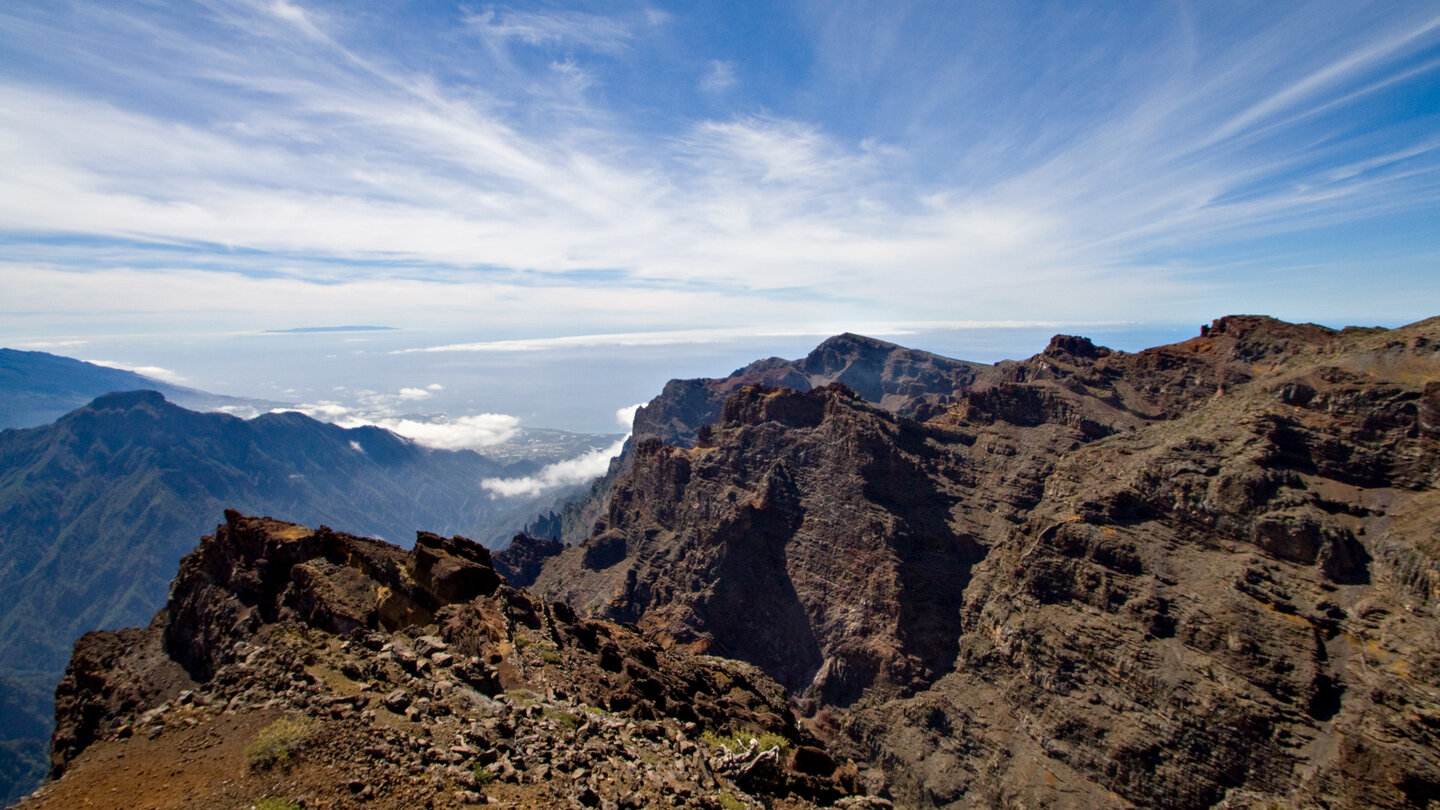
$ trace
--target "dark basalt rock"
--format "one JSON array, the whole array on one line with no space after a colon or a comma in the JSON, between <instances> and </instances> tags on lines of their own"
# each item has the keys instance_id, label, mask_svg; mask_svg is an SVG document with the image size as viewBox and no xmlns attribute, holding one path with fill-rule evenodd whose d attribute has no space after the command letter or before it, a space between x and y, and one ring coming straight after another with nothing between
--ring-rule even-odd
<instances>
[{"instance_id":1,"label":"dark basalt rock","mask_svg":"<svg viewBox=\"0 0 1440 810\"><path fill-rule=\"evenodd\" d=\"M522 532L516 535L508 546L492 555L492 560L495 568L512 586L524 588L532 585L538 575L545 560L559 554L565 546L557 539L546 539Z\"/></svg>"},{"instance_id":2,"label":"dark basalt rock","mask_svg":"<svg viewBox=\"0 0 1440 810\"><path fill-rule=\"evenodd\" d=\"M463 538L421 533L411 551L366 538L233 513L183 561L168 603L148 628L92 633L80 640L59 691L51 784L27 805L46 807L118 799L86 793L95 776L85 752L99 744L128 751L137 778L153 771L156 790L167 791L171 780L220 792L197 805L230 806L223 786L235 780L202 773L206 757L159 758L152 748L125 749L126 742L223 724L236 712L276 710L307 719L292 728L312 730L313 741L299 757L319 763L311 790L338 792L335 806L352 806L355 795L401 807L433 803L437 784L473 805L489 779L512 783L537 806L563 805L568 795L597 806L673 804L688 794L749 792L762 799L789 794L804 809L857 792L856 768L840 768L818 739L799 726L781 687L744 663L666 652L631 629L580 617L563 604L549 605L501 581L486 549ZM725 770L733 756L713 740L746 735L775 739L800 752L793 765L773 750L764 753L773 768ZM387 717L405 720L411 734L397 738ZM665 778L657 782L648 763L658 763Z\"/></svg>"},{"instance_id":3,"label":"dark basalt rock","mask_svg":"<svg viewBox=\"0 0 1440 810\"><path fill-rule=\"evenodd\" d=\"M881 769L900 806L1204 807L1303 806L1403 808L1424 805L1440 777L1440 713L1440 535L1440 383L1440 318L1395 330L1333 329L1254 316L1220 318L1194 339L1129 355L1062 335L1034 358L938 377L917 372L918 390L896 384L897 354L858 336L837 337L792 367L770 360L751 370L757 376L798 368L810 384L785 390L741 374L686 389L726 395L696 444L645 439L606 483L610 495L583 541L546 562L535 587L583 612L633 622L662 645L709 651L752 661L787 688L834 750ZM925 392L902 409L874 404L900 390Z\"/></svg>"}]
</instances>

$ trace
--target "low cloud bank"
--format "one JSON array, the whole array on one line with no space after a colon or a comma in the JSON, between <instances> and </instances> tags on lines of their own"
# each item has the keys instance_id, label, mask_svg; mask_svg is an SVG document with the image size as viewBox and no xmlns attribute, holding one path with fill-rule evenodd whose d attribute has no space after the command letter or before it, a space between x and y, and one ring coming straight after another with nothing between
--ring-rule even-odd
<instances>
[{"instance_id":1,"label":"low cloud bank","mask_svg":"<svg viewBox=\"0 0 1440 810\"><path fill-rule=\"evenodd\" d=\"M343 427L354 427L363 424L370 424L387 429L427 447L451 450L482 448L505 443L515 437L520 431L520 420L516 417L504 414L483 413L475 415L432 421L421 421L399 418L383 418L352 423L345 421L336 423Z\"/></svg>"},{"instance_id":2,"label":"low cloud bank","mask_svg":"<svg viewBox=\"0 0 1440 810\"><path fill-rule=\"evenodd\" d=\"M594 450L576 457L548 465L532 476L506 479L500 478L483 479L481 487L500 497L511 497L523 495L537 495L544 491L561 487L585 483L605 473L612 458L620 453L625 441L623 437L607 448Z\"/></svg>"},{"instance_id":3,"label":"low cloud bank","mask_svg":"<svg viewBox=\"0 0 1440 810\"><path fill-rule=\"evenodd\" d=\"M490 491L494 496L509 497L524 495L537 495L544 491L561 487L585 483L604 474L608 469L610 461L622 451L625 441L629 438L635 413L644 403L636 404L616 409L616 422L627 430L626 435L606 448L594 450L573 458L547 465L534 475L511 479L495 478L484 479L481 483L482 488Z\"/></svg>"},{"instance_id":4,"label":"low cloud bank","mask_svg":"<svg viewBox=\"0 0 1440 810\"><path fill-rule=\"evenodd\" d=\"M452 418L436 417L426 420L380 415L356 410L334 402L322 401L317 403L306 403L290 408L276 409L276 411L297 411L313 418L331 422L342 428L373 426L383 428L430 448L451 450L476 449L502 444L516 437L520 431L520 420L516 417L504 414L486 413Z\"/></svg>"},{"instance_id":5,"label":"low cloud bank","mask_svg":"<svg viewBox=\"0 0 1440 810\"><path fill-rule=\"evenodd\" d=\"M174 384L182 384L187 381L185 377L172 370L157 366L129 364L102 360L87 360L90 364L121 370L130 371L163 382Z\"/></svg>"},{"instance_id":6,"label":"low cloud bank","mask_svg":"<svg viewBox=\"0 0 1440 810\"><path fill-rule=\"evenodd\" d=\"M616 414L616 420L619 425L625 429L628 433L633 430L633 423L636 412L642 407L644 407L644 403L638 403L633 405L617 409Z\"/></svg>"}]
</instances>

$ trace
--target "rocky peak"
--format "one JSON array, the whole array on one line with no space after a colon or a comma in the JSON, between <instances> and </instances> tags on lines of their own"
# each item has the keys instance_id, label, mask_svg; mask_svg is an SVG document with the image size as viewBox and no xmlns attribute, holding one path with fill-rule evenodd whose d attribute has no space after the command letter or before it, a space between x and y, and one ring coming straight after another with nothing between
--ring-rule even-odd
<instances>
[{"instance_id":1,"label":"rocky peak","mask_svg":"<svg viewBox=\"0 0 1440 810\"><path fill-rule=\"evenodd\" d=\"M757 664L790 690L813 728L858 761L881 762L892 792L906 806L1204 807L1303 806L1414 808L1440 791L1440 701L1435 635L1440 632L1440 444L1440 318L1393 330L1327 328L1240 315L1218 320L1195 339L1131 354L1062 335L1031 360L996 365L931 396L951 398L921 424L807 372L808 392L748 384L731 387L694 448L642 440L584 541L546 562L535 587L586 612L635 624L661 645L733 656ZM815 357L813 368L843 378L875 347L844 335Z\"/></svg>"},{"instance_id":2,"label":"rocky peak","mask_svg":"<svg viewBox=\"0 0 1440 810\"><path fill-rule=\"evenodd\" d=\"M176 806L247 806L267 797L283 797L302 806L457 807L500 801L515 806L623 807L749 804L785 796L789 807L888 807L879 798L844 799L864 787L856 765L837 761L814 736L799 726L782 689L748 664L667 652L627 627L579 617L564 604L548 604L502 581L484 548L465 539L422 533L409 551L376 540L233 513L183 561L167 606L146 629L93 632L81 639L58 691L52 780L20 807L63 808L92 803Z\"/></svg>"},{"instance_id":3,"label":"rocky peak","mask_svg":"<svg viewBox=\"0 0 1440 810\"><path fill-rule=\"evenodd\" d=\"M167 404L163 395L156 391L150 390L137 390L124 392L114 392L100 396L93 400L89 407L96 411L119 410L128 410L138 407L158 408Z\"/></svg>"},{"instance_id":4,"label":"rocky peak","mask_svg":"<svg viewBox=\"0 0 1440 810\"><path fill-rule=\"evenodd\" d=\"M565 548L557 538L543 538L524 532L515 535L508 546L493 555L495 568L512 584L518 587L530 587L538 575L545 560L558 554Z\"/></svg>"},{"instance_id":5,"label":"rocky peak","mask_svg":"<svg viewBox=\"0 0 1440 810\"><path fill-rule=\"evenodd\" d=\"M835 705L847 704L877 685L907 689L938 677L950 663L932 623L946 621L944 605L953 603L980 549L945 527L943 514L965 472L931 442L928 429L869 404L843 385L832 384L806 392L747 385L729 396L704 445L686 452L652 440L636 445L633 472L616 483L609 510L586 542L547 562L536 588L600 616L639 623L663 643L751 660L798 694L814 694ZM901 592L937 610L903 608ZM931 480L925 470L941 473L942 481ZM693 591L685 583L706 583Z\"/></svg>"},{"instance_id":6,"label":"rocky peak","mask_svg":"<svg viewBox=\"0 0 1440 810\"><path fill-rule=\"evenodd\" d=\"M801 391L834 383L843 384L866 400L907 416L928 409L969 385L986 366L954 360L847 332L824 341L806 357L793 361L771 358L747 365L725 378L669 381L660 395L636 412L635 436L655 436L668 444L692 445L699 428L720 418L720 405L731 392L748 385L788 388Z\"/></svg>"},{"instance_id":7,"label":"rocky peak","mask_svg":"<svg viewBox=\"0 0 1440 810\"><path fill-rule=\"evenodd\" d=\"M1040 356L1054 359L1063 358L1075 360L1093 360L1109 356L1113 352L1105 347L1097 347L1089 338L1069 335L1055 335Z\"/></svg>"}]
</instances>

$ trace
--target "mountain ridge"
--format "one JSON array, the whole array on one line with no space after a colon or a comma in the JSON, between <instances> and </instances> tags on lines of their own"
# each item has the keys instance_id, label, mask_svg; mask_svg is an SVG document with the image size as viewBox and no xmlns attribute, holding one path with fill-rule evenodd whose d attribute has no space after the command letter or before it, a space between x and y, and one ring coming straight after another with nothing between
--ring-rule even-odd
<instances>
[{"instance_id":1,"label":"mountain ridge","mask_svg":"<svg viewBox=\"0 0 1440 810\"><path fill-rule=\"evenodd\" d=\"M0 429L35 427L49 423L107 393L140 390L157 390L173 401L194 411L241 411L259 413L288 404L268 400L220 395L169 383L126 370L101 365L50 353L0 348Z\"/></svg>"},{"instance_id":2,"label":"mountain ridge","mask_svg":"<svg viewBox=\"0 0 1440 810\"><path fill-rule=\"evenodd\" d=\"M1059 334L1035 357L987 366L909 357L885 342L838 335L805 373L801 361L759 360L726 379L666 387L621 459L582 506L530 524L548 532L589 521L577 544L522 536L511 553L462 552L463 541L424 534L410 557L328 532L227 513L227 525L202 545L242 562L182 568L171 606L148 629L88 636L63 687L65 713L92 731L56 735L57 764L79 763L30 802L55 807L93 794L109 762L190 745L217 718L231 736L254 734L267 707L317 716L331 737L289 783L246 776L245 787L345 800L333 774L390 718L405 715L411 735L368 744L383 776L351 778L349 790L398 801L461 805L492 791L451 766L480 758L499 797L528 806L621 804L633 772L599 756L577 795L555 794L558 762L532 747L545 741L566 751L581 736L544 723L507 743L488 731L445 752L435 732L472 709L450 702L452 653L421 666L420 643L468 644L466 670L498 704L504 673L555 671L533 711L497 710L515 721L577 711L617 687L639 691L604 710L657 712L652 755L695 764L672 804L717 807L720 793L827 806L1124 808L1423 807L1440 792L1440 404L1440 317L1391 330L1290 324L1261 316L1226 316L1186 341L1128 354ZM763 761L779 768L780 753L714 751L707 782L688 716L722 718L744 705L744 724L781 733L794 747L783 765L822 781L748 783ZM528 595L455 610L425 601L444 589L463 602L473 581L485 592L500 573L534 582ZM297 673L308 652L321 669L316 681L385 696L384 709L312 692ZM743 681L756 697L733 702L732 673L696 692L679 673L693 667L753 667ZM620 651L581 641L601 626ZM205 695L199 709L186 708L184 691ZM806 390L765 384L789 377Z\"/></svg>"},{"instance_id":3,"label":"mountain ridge","mask_svg":"<svg viewBox=\"0 0 1440 810\"><path fill-rule=\"evenodd\" d=\"M455 808L502 801L513 806L645 807L662 805L719 808L779 798L795 810L826 806L878 810L891 804L861 796L854 765L837 763L796 721L780 688L745 663L667 653L624 626L587 620L505 584L478 543L421 532L409 552L377 540L228 512L222 524L181 562L167 605L147 628L89 633L81 639L58 692L52 781L17 806L24 808L72 808L103 792L104 802L231 808L268 800L298 805ZM284 742L283 757L259 745L275 738Z\"/></svg>"},{"instance_id":4,"label":"mountain ridge","mask_svg":"<svg viewBox=\"0 0 1440 810\"><path fill-rule=\"evenodd\" d=\"M494 499L477 484L484 478L531 474L538 466L529 462L500 464L471 451L432 450L377 427L342 428L295 412L268 413L247 421L227 414L194 412L170 403L157 391L107 393L49 425L0 431L0 590L8 596L0 612L0 702L11 707L0 743L0 798L39 780L51 718L50 692L70 653L71 642L86 630L141 624L165 601L172 567L225 508L237 507L394 538L408 537L418 527L500 541L534 509L548 504L543 498L512 502Z\"/></svg>"},{"instance_id":5,"label":"mountain ridge","mask_svg":"<svg viewBox=\"0 0 1440 810\"><path fill-rule=\"evenodd\" d=\"M718 417L689 447L651 438L634 443L629 466L613 470L607 498L582 540L545 561L533 588L589 614L635 623L663 645L734 655L761 667L787 687L837 750L881 767L898 801L910 806L982 806L1024 801L1048 806L1204 806L1338 798L1341 806L1403 807L1440 791L1440 737L1403 719L1406 703L1439 716L1436 598L1440 581L1440 318L1390 330L1289 324L1261 316L1232 316L1215 320L1192 340L1133 353L1115 352L1075 336L1058 336L1036 357L982 368L923 422L893 412L844 387L819 387L803 393L732 380ZM1404 672L1370 666L1369 658L1409 662ZM1002 734L1009 716L1031 718Z\"/></svg>"}]
</instances>

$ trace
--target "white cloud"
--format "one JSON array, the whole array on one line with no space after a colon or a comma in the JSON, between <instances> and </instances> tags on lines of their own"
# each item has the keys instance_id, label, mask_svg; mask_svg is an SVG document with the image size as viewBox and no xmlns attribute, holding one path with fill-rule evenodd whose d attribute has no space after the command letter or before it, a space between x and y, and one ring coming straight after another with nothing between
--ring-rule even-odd
<instances>
[{"instance_id":1,"label":"white cloud","mask_svg":"<svg viewBox=\"0 0 1440 810\"><path fill-rule=\"evenodd\" d=\"M343 427L356 427L368 424L384 428L428 447L447 450L478 449L503 443L515 437L521 431L519 418L503 414L483 413L474 415L451 418L440 418L434 421L389 417L365 419L354 418L336 422Z\"/></svg>"},{"instance_id":2,"label":"white cloud","mask_svg":"<svg viewBox=\"0 0 1440 810\"><path fill-rule=\"evenodd\" d=\"M444 390L445 386L441 384L437 383L433 383L426 386L427 390L436 392Z\"/></svg>"},{"instance_id":3,"label":"white cloud","mask_svg":"<svg viewBox=\"0 0 1440 810\"><path fill-rule=\"evenodd\" d=\"M647 403L637 403L616 410L616 422L628 432L632 430L635 415L638 410Z\"/></svg>"},{"instance_id":4,"label":"white cloud","mask_svg":"<svg viewBox=\"0 0 1440 810\"><path fill-rule=\"evenodd\" d=\"M411 401L427 399L432 396L431 391L422 388L404 387L399 390L398 397L401 401Z\"/></svg>"},{"instance_id":5,"label":"white cloud","mask_svg":"<svg viewBox=\"0 0 1440 810\"><path fill-rule=\"evenodd\" d=\"M352 409L339 403L331 401L321 401L316 403L304 403L291 407L273 409L272 412L277 413L292 411L297 411L313 418L325 421L332 421L349 415Z\"/></svg>"},{"instance_id":6,"label":"white cloud","mask_svg":"<svg viewBox=\"0 0 1440 810\"><path fill-rule=\"evenodd\" d=\"M1183 262L1213 244L1433 206L1437 172L1427 139L1375 117L1374 144L1344 130L1306 144L1295 123L1367 102L1402 68L1430 72L1437 17L1418 6L1388 15L1333 12L1372 24L1309 28L1311 12L1278 15L1219 49L1174 50L1167 41L1131 55L1167 68L1094 98L1106 102L1080 118L1018 94L996 110L976 109L974 142L925 126L944 107L965 111L964 82L933 74L887 108L915 120L829 122L805 105L767 115L682 116L660 132L576 96L590 80L582 51L628 53L669 16L649 9L625 19L570 11L491 8L468 18L468 30L503 56L446 62L390 53L368 59L342 43L364 23L337 5L325 16L289 0L213 1L203 7L227 25L223 36L196 36L185 17L96 4L65 18L23 8L31 59L48 50L94 77L124 76L123 86L0 78L0 226L9 231L99 238L10 245L0 271L0 327L18 335L104 322L132 331L161 319L287 326L293 313L374 318L421 312L447 323L525 324L521 312L546 312L566 330L605 333L629 327L850 321L876 311L897 319L934 320L988 313L1044 319L1188 315L1210 280ZM1287 294L1312 301L1348 289L1379 308L1395 286L1307 270ZM703 87L735 90L735 66L719 60L701 68ZM177 254L156 244L212 252L193 261L225 273L177 267ZM1077 64L1072 86L1107 87L1110 74ZM574 282L565 274L601 268L616 273L605 285ZM538 59L506 60L502 53L527 45L559 49ZM823 48L813 64L817 86L826 80ZM431 76L451 74L479 78L445 85ZM863 39L870 31L841 26L834 30ZM89 19L106 29L70 30Z\"/></svg>"},{"instance_id":7,"label":"white cloud","mask_svg":"<svg viewBox=\"0 0 1440 810\"><path fill-rule=\"evenodd\" d=\"M625 436L606 448L594 450L573 458L547 465L534 475L509 479L493 478L482 480L481 487L500 497L512 497L520 495L532 495L562 487L585 483L605 473L608 469L611 459L619 455L630 434L635 413L644 403L618 408L615 414L617 423L627 431Z\"/></svg>"},{"instance_id":8,"label":"white cloud","mask_svg":"<svg viewBox=\"0 0 1440 810\"><path fill-rule=\"evenodd\" d=\"M607 448L595 450L574 458L548 465L532 476L508 479L495 478L485 479L480 483L482 487L499 497L512 497L520 495L535 495L548 490L585 483L605 473L611 460L623 450L624 438Z\"/></svg>"},{"instance_id":9,"label":"white cloud","mask_svg":"<svg viewBox=\"0 0 1440 810\"><path fill-rule=\"evenodd\" d=\"M223 413L242 419L248 420L254 418L261 413L257 408L250 406L228 405L217 407L217 411Z\"/></svg>"},{"instance_id":10,"label":"white cloud","mask_svg":"<svg viewBox=\"0 0 1440 810\"><path fill-rule=\"evenodd\" d=\"M734 87L736 83L735 67L733 62L721 60L711 60L710 69L701 80L699 85L701 90L708 93L719 93Z\"/></svg>"},{"instance_id":11,"label":"white cloud","mask_svg":"<svg viewBox=\"0 0 1440 810\"><path fill-rule=\"evenodd\" d=\"M787 327L743 327L577 335L549 338L486 341L397 350L391 354L402 354L420 352L528 352L599 346L655 346L710 343L728 339L751 337L829 336L847 330L834 324ZM867 334L882 335L895 334L902 330L896 327L876 324L864 330Z\"/></svg>"},{"instance_id":12,"label":"white cloud","mask_svg":"<svg viewBox=\"0 0 1440 810\"><path fill-rule=\"evenodd\" d=\"M60 348L70 348L87 345L92 341L81 339L61 339L57 340L17 341L11 344L14 348L22 350L40 350Z\"/></svg>"},{"instance_id":13,"label":"white cloud","mask_svg":"<svg viewBox=\"0 0 1440 810\"><path fill-rule=\"evenodd\" d=\"M163 382L174 384L182 384L188 379L173 370L151 365L139 365L102 360L87 360L86 362L105 367L129 371Z\"/></svg>"},{"instance_id":14,"label":"white cloud","mask_svg":"<svg viewBox=\"0 0 1440 810\"><path fill-rule=\"evenodd\" d=\"M628 25L612 18L577 11L525 11L507 10L498 13L491 7L483 12L469 16L465 20L472 30L483 37L497 41L518 40L531 45L556 44L577 44L600 52L615 52L621 50L632 36Z\"/></svg>"}]
</instances>

